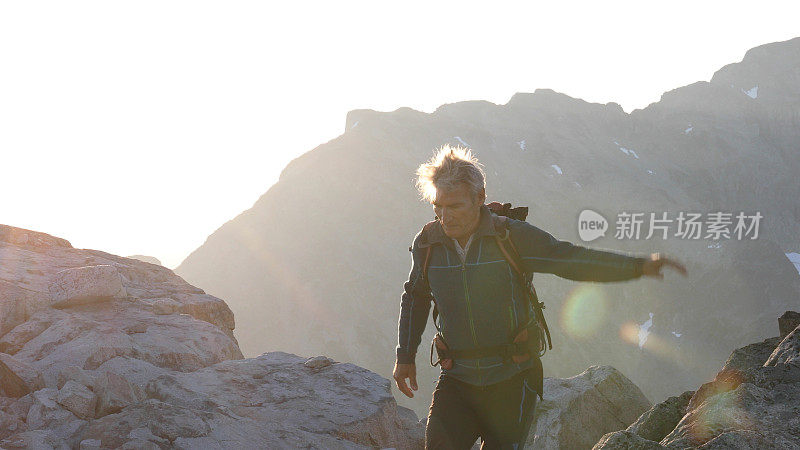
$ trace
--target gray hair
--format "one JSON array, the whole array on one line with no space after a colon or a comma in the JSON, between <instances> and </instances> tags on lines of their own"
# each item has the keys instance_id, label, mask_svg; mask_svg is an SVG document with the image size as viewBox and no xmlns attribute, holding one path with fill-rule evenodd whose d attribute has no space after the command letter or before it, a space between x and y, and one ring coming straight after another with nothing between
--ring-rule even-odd
<instances>
[{"instance_id":1,"label":"gray hair","mask_svg":"<svg viewBox=\"0 0 800 450\"><path fill-rule=\"evenodd\" d=\"M423 199L431 203L435 200L437 190L449 190L455 188L461 183L465 184L475 197L485 186L485 175L479 162L470 149L461 147L451 147L448 143L436 150L434 156L427 162L420 165L416 172L418 176L416 185Z\"/></svg>"}]
</instances>

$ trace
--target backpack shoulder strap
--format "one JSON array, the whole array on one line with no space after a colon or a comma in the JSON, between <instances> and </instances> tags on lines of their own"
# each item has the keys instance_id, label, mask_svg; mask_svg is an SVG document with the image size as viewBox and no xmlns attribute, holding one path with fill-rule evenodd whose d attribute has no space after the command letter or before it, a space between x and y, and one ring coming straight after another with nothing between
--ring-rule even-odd
<instances>
[{"instance_id":1,"label":"backpack shoulder strap","mask_svg":"<svg viewBox=\"0 0 800 450\"><path fill-rule=\"evenodd\" d=\"M430 262L433 245L433 243L429 243L428 236L431 231L433 226L438 222L436 221L431 221L424 226L422 230L423 240L426 243L424 247L425 255L422 264L422 268L420 276L422 280L428 280L428 270ZM439 314L436 302L434 297L432 312L432 317L434 325L438 331L440 331L437 321Z\"/></svg>"},{"instance_id":2,"label":"backpack shoulder strap","mask_svg":"<svg viewBox=\"0 0 800 450\"><path fill-rule=\"evenodd\" d=\"M512 268L520 281L525 286L532 304L536 318L542 326L546 335L549 349L552 349L552 343L549 329L543 315L544 304L539 301L534 287L532 281L532 274L527 277L524 269L524 265L521 256L510 235L509 221L508 217L502 216L494 216L495 228L498 233L495 237L497 244L504 256L506 260Z\"/></svg>"},{"instance_id":3,"label":"backpack shoulder strap","mask_svg":"<svg viewBox=\"0 0 800 450\"><path fill-rule=\"evenodd\" d=\"M429 241L429 236L434 226L436 225L437 221L431 221L426 224L423 228L421 233L422 237L423 247L425 251L425 256L423 260L421 277L424 279L427 279L429 265L432 247L436 244Z\"/></svg>"},{"instance_id":4,"label":"backpack shoulder strap","mask_svg":"<svg viewBox=\"0 0 800 450\"><path fill-rule=\"evenodd\" d=\"M525 282L525 277L524 266L520 255L510 236L509 218L505 216L500 216L494 215L493 217L495 228L498 234L495 239L499 247L505 258L521 281Z\"/></svg>"}]
</instances>

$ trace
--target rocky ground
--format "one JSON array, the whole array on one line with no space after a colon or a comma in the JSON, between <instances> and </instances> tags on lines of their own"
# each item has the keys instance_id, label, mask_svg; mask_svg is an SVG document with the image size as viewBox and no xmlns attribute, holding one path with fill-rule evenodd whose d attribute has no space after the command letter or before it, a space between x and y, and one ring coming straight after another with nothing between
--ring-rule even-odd
<instances>
[{"instance_id":1,"label":"rocky ground","mask_svg":"<svg viewBox=\"0 0 800 450\"><path fill-rule=\"evenodd\" d=\"M321 356L306 358L280 351L244 359L233 334L234 318L225 302L192 286L162 266L93 250L75 249L66 241L46 234L0 225L0 448L56 449L277 448L379 448L422 449L424 426L412 410L396 405L390 381L367 369ZM771 446L795 449L799 441L800 333L797 315L787 313L780 321L781 336L736 350L713 382L652 407L636 385L612 366L593 366L571 378L545 378L545 398L537 407L537 423L529 435L528 448L589 448L600 438L597 448L727 447L744 448Z\"/></svg>"},{"instance_id":2,"label":"rocky ground","mask_svg":"<svg viewBox=\"0 0 800 450\"><path fill-rule=\"evenodd\" d=\"M19 228L0 225L0 448L15 448L326 448L420 447L424 430L412 411L396 406L387 380L363 368L322 357L304 358L276 351L245 360L233 335L234 317L226 303L190 285L165 267L93 250L74 249L66 240Z\"/></svg>"},{"instance_id":3,"label":"rocky ground","mask_svg":"<svg viewBox=\"0 0 800 450\"><path fill-rule=\"evenodd\" d=\"M800 449L800 314L788 311L779 320L780 336L772 338L735 350L714 380L701 386L697 391L689 391L677 397L672 397L650 409L625 430L606 434L593 449L650 449L673 448L730 449Z\"/></svg>"}]
</instances>

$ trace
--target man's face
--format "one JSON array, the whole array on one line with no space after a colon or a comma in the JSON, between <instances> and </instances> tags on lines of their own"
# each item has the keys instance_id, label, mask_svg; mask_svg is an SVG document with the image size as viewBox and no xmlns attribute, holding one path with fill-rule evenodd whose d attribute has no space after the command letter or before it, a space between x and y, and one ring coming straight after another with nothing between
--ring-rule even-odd
<instances>
[{"instance_id":1,"label":"man's face","mask_svg":"<svg viewBox=\"0 0 800 450\"><path fill-rule=\"evenodd\" d=\"M477 226L480 220L480 209L485 199L485 193L483 189L477 195L473 195L465 184L459 184L457 188L446 190L437 190L436 197L433 203L434 212L439 218L445 233L449 237L457 239L467 238Z\"/></svg>"}]
</instances>

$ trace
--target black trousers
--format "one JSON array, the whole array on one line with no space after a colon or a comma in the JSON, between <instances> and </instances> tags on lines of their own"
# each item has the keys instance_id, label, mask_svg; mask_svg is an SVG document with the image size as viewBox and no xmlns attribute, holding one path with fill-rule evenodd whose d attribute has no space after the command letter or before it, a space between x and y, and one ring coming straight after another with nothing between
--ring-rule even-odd
<instances>
[{"instance_id":1,"label":"black trousers","mask_svg":"<svg viewBox=\"0 0 800 450\"><path fill-rule=\"evenodd\" d=\"M481 449L523 449L533 418L538 395L533 388L533 371L529 369L521 372L513 377L495 384L482 387L468 384L443 374L438 379L429 410L425 435L425 449L470 449L479 436L482 440Z\"/></svg>"}]
</instances>

